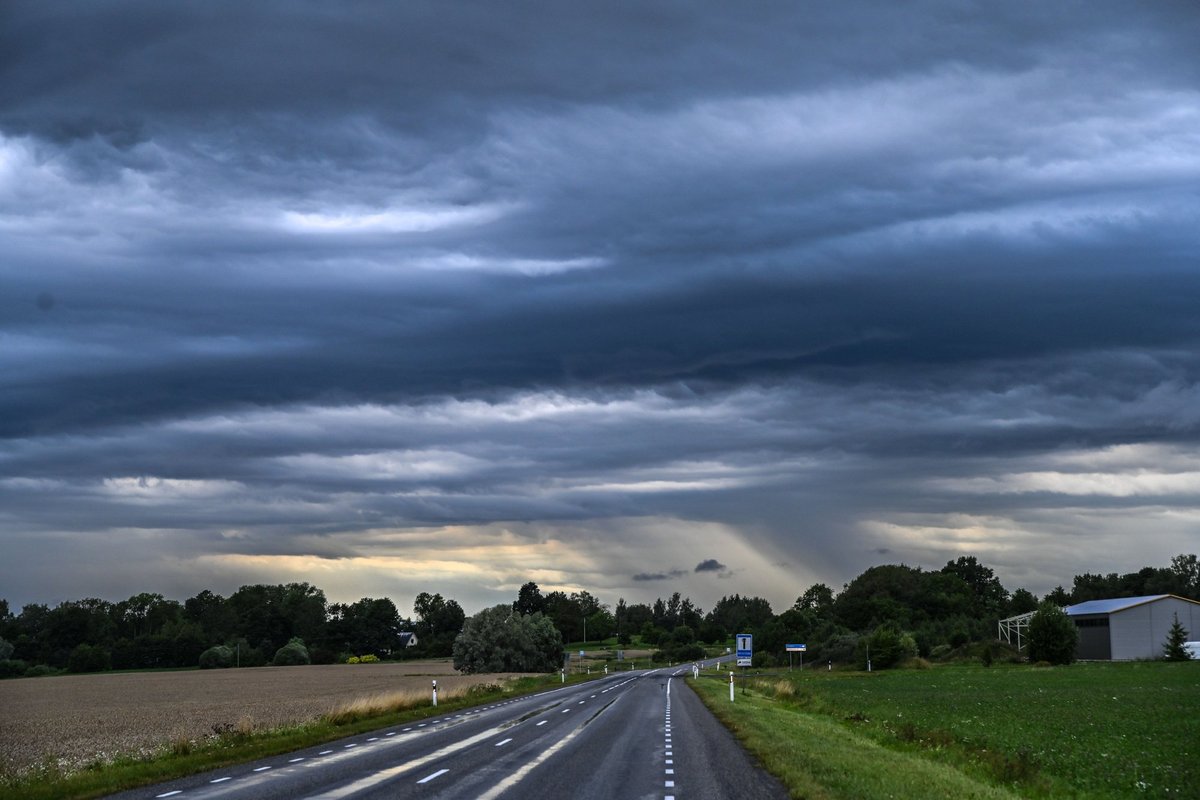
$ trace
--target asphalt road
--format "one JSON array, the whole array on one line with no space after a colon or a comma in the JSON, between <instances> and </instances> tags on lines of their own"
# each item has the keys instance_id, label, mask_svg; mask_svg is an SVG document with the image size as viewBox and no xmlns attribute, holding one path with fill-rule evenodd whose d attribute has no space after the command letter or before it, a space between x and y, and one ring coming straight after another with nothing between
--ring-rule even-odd
<instances>
[{"instance_id":1,"label":"asphalt road","mask_svg":"<svg viewBox=\"0 0 1200 800\"><path fill-rule=\"evenodd\" d=\"M372 798L574 800L625 798L693 800L782 800L788 796L781 784L757 766L679 677L685 669L619 672L588 683L436 717L425 722L387 728L317 747L113 796L125 800L172 797L181 800L368 800Z\"/></svg>"}]
</instances>

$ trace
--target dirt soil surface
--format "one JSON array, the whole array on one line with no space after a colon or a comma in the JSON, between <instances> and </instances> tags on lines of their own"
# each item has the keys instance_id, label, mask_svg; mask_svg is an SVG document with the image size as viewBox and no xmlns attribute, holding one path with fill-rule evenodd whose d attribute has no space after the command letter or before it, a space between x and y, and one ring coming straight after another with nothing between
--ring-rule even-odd
<instances>
[{"instance_id":1,"label":"dirt soil surface","mask_svg":"<svg viewBox=\"0 0 1200 800\"><path fill-rule=\"evenodd\" d=\"M511 675L461 676L445 661L417 662L103 674L0 680L0 770L19 773L48 760L69 771L117 755L147 753L178 739L199 740L224 726L235 725L247 717L258 727L274 727L314 719L344 703L369 696L407 690L428 692L435 677L440 688L448 691L481 683L498 683Z\"/></svg>"}]
</instances>

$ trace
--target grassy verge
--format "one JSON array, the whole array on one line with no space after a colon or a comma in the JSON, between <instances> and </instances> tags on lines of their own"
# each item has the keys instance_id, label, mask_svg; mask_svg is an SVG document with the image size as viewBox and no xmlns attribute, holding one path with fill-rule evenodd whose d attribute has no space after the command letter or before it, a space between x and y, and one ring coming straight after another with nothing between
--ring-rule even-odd
<instances>
[{"instance_id":1,"label":"grassy verge","mask_svg":"<svg viewBox=\"0 0 1200 800\"><path fill-rule=\"evenodd\" d=\"M51 765L17 776L0 776L0 800L55 800L92 798L297 750L392 725L441 716L455 710L550 689L561 686L559 675L519 678L501 685L487 683L455 694L441 693L437 709L430 707L428 695L405 692L364 698L338 707L321 718L300 725L264 730L234 727L198 742L187 740L165 743L158 753L144 758L124 758L92 765L79 772L63 774ZM603 675L568 676L567 683L580 683Z\"/></svg>"},{"instance_id":2,"label":"grassy verge","mask_svg":"<svg viewBox=\"0 0 1200 800\"><path fill-rule=\"evenodd\" d=\"M757 691L737 695L736 703L729 703L727 682L703 678L690 682L705 703L767 769L781 779L793 797L817 800L880 800L900 798L1001 800L1020 796L970 777L950 766L924 759L914 754L891 750L823 715L799 713L797 709Z\"/></svg>"},{"instance_id":3,"label":"grassy verge","mask_svg":"<svg viewBox=\"0 0 1200 800\"><path fill-rule=\"evenodd\" d=\"M872 673L805 672L747 681L751 699L796 717L818 719L897 753L948 766L990 785L1011 788L1029 798L1200 797L1200 665L1143 662L1080 664L1056 668L954 666ZM727 683L701 694L728 698Z\"/></svg>"}]
</instances>

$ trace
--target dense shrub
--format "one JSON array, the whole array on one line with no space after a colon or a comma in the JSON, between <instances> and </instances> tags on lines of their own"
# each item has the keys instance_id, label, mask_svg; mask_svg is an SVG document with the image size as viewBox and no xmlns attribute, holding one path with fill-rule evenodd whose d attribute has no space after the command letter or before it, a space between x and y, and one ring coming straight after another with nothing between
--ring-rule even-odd
<instances>
[{"instance_id":1,"label":"dense shrub","mask_svg":"<svg viewBox=\"0 0 1200 800\"><path fill-rule=\"evenodd\" d=\"M1053 664L1071 664L1075 659L1075 652L1078 640L1078 631L1072 620L1056 604L1047 602L1042 604L1030 620L1028 628L1029 656L1031 661Z\"/></svg>"},{"instance_id":2,"label":"dense shrub","mask_svg":"<svg viewBox=\"0 0 1200 800\"><path fill-rule=\"evenodd\" d=\"M226 668L232 667L234 663L234 651L229 647L222 645L209 648L200 654L199 659L199 667L203 669Z\"/></svg>"},{"instance_id":3,"label":"dense shrub","mask_svg":"<svg viewBox=\"0 0 1200 800\"><path fill-rule=\"evenodd\" d=\"M7 659L0 661L0 678L22 677L30 666L23 660Z\"/></svg>"},{"instance_id":4,"label":"dense shrub","mask_svg":"<svg viewBox=\"0 0 1200 800\"><path fill-rule=\"evenodd\" d=\"M44 677L58 674L60 672L49 665L41 664L30 666L25 672L24 677Z\"/></svg>"},{"instance_id":5,"label":"dense shrub","mask_svg":"<svg viewBox=\"0 0 1200 800\"><path fill-rule=\"evenodd\" d=\"M309 652L301 639L294 638L276 651L272 663L276 666L284 666L307 665L311 663Z\"/></svg>"},{"instance_id":6,"label":"dense shrub","mask_svg":"<svg viewBox=\"0 0 1200 800\"><path fill-rule=\"evenodd\" d=\"M864 640L860 644L859 663L865 668L869 659L872 669L884 669L892 667L918 655L918 648L912 636L901 631L897 623L888 622L880 625Z\"/></svg>"},{"instance_id":7,"label":"dense shrub","mask_svg":"<svg viewBox=\"0 0 1200 800\"><path fill-rule=\"evenodd\" d=\"M930 657L934 659L939 659L944 658L949 655L952 649L949 644L942 644L934 647L930 653Z\"/></svg>"},{"instance_id":8,"label":"dense shrub","mask_svg":"<svg viewBox=\"0 0 1200 800\"><path fill-rule=\"evenodd\" d=\"M0 637L0 661L2 661L11 659L14 649L14 645Z\"/></svg>"}]
</instances>

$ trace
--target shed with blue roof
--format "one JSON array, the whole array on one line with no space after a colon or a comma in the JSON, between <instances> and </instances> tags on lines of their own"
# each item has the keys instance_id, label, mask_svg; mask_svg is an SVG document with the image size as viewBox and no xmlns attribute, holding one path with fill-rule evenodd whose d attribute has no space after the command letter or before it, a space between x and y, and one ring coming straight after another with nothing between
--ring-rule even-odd
<instances>
[{"instance_id":1,"label":"shed with blue roof","mask_svg":"<svg viewBox=\"0 0 1200 800\"><path fill-rule=\"evenodd\" d=\"M1170 629L1176 617L1189 634L1189 639L1200 639L1200 602L1168 594L1086 601L1064 608L1065 612L1075 624L1080 635L1076 655L1080 660L1127 660L1160 658Z\"/></svg>"}]
</instances>

